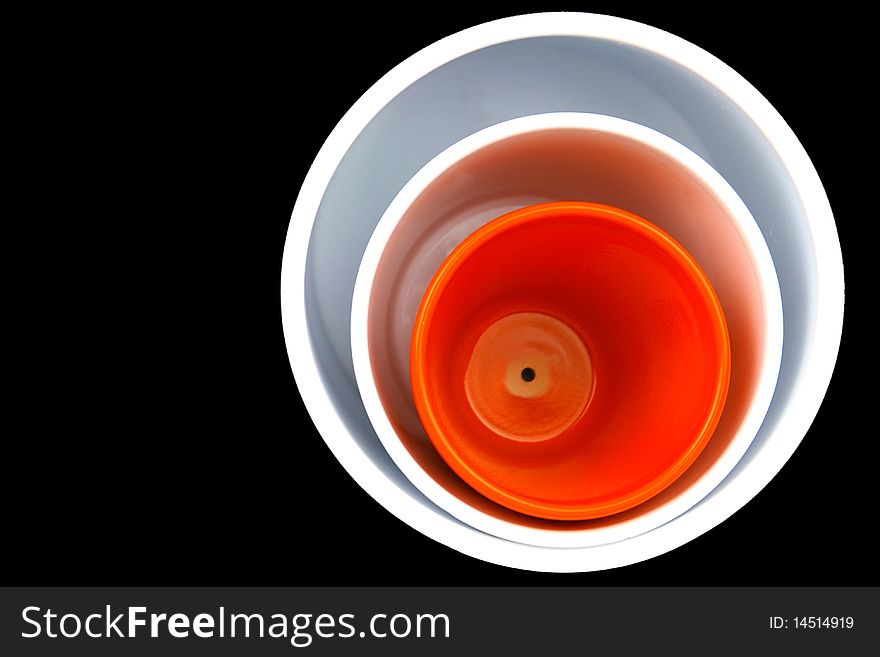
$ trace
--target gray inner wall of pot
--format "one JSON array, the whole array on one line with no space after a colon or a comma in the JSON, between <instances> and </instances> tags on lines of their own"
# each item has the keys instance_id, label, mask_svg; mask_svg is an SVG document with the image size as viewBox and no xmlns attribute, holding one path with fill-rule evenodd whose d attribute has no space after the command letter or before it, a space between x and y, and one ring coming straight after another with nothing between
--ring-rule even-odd
<instances>
[{"instance_id":1,"label":"gray inner wall of pot","mask_svg":"<svg viewBox=\"0 0 880 657\"><path fill-rule=\"evenodd\" d=\"M804 210L790 177L772 147L744 112L709 84L683 68L643 50L616 43L576 37L540 37L499 44L471 53L440 67L414 83L385 106L353 143L328 185L312 231L306 270L306 299L309 330L323 379L339 414L363 450L412 495L420 495L392 463L373 430L360 399L354 375L350 342L351 299L360 260L375 226L395 195L424 164L453 143L483 128L516 117L554 111L591 112L619 117L660 131L695 151L725 177L751 210L770 248L780 281L785 317L782 369L771 409L754 443L738 467L742 467L772 433L797 380L815 324L816 263Z\"/></svg>"}]
</instances>

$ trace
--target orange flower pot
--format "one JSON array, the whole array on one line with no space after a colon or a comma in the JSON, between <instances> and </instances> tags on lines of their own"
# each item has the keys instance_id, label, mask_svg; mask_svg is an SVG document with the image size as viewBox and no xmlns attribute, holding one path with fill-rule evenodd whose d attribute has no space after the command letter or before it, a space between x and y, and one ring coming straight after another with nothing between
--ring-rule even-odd
<instances>
[{"instance_id":1,"label":"orange flower pot","mask_svg":"<svg viewBox=\"0 0 880 657\"><path fill-rule=\"evenodd\" d=\"M723 410L730 375L730 347L724 315L711 285L695 261L672 238L646 220L619 209L591 203L565 202L532 206L509 213L483 226L463 241L440 266L422 300L413 331L410 366L414 403L429 437L443 458L461 478L488 498L517 511L542 518L576 520L606 516L631 508L659 493L685 471L707 444Z\"/></svg>"}]
</instances>

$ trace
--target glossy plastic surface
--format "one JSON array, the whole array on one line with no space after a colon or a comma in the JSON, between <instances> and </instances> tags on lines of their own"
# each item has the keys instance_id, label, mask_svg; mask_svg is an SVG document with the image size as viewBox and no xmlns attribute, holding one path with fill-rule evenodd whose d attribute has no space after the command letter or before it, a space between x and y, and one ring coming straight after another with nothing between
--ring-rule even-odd
<instances>
[{"instance_id":1,"label":"glossy plastic surface","mask_svg":"<svg viewBox=\"0 0 880 657\"><path fill-rule=\"evenodd\" d=\"M609 515L633 507L663 490L685 471L708 442L723 410L730 375L730 347L723 312L709 281L692 258L675 241L652 224L628 212L598 204L567 202L530 206L495 219L468 237L444 261L428 288L416 319L412 342L411 371L415 406L435 447L460 477L486 496L510 508L543 518L581 520ZM469 377L475 359L491 363ZM482 408L474 404L475 391L485 390ZM487 406L497 420L486 422Z\"/></svg>"}]
</instances>

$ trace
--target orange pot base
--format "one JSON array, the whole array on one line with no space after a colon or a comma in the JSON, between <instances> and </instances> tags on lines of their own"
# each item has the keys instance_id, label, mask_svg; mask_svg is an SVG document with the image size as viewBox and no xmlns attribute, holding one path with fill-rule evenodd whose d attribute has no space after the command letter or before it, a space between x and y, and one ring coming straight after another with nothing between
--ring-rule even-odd
<instances>
[{"instance_id":1,"label":"orange pot base","mask_svg":"<svg viewBox=\"0 0 880 657\"><path fill-rule=\"evenodd\" d=\"M477 340L465 373L465 389L471 408L483 424L498 435L520 442L536 442L548 440L560 434L577 422L586 410L594 390L595 378L588 350L576 332L562 321L544 313L522 312L506 316L492 323Z\"/></svg>"}]
</instances>

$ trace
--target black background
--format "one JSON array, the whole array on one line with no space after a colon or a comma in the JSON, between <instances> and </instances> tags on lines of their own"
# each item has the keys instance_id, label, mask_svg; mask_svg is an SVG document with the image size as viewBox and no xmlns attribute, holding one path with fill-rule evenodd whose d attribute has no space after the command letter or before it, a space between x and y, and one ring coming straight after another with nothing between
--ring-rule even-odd
<instances>
[{"instance_id":1,"label":"black background","mask_svg":"<svg viewBox=\"0 0 880 657\"><path fill-rule=\"evenodd\" d=\"M7 578L18 584L262 585L509 584L749 584L860 585L878 580L870 529L875 512L876 428L867 423L876 358L867 347L872 270L863 231L863 193L852 180L865 141L856 135L862 115L851 27L861 19L833 9L771 18L757 5L706 3L695 6L582 3L506 3L502 9L419 3L403 10L330 4L299 12L227 11L54 15L26 23L33 37L24 53L41 73L28 81L52 101L37 104L44 171L63 166L64 181L41 186L33 198L37 251L45 261L63 255L64 269L38 290L38 302L48 313L23 395L36 403L6 464L12 486L5 507ZM431 541L389 514L352 481L317 434L298 396L283 342L279 298L280 261L290 213L304 176L327 135L354 101L395 64L445 35L494 18L550 8L607 13L646 22L684 37L719 57L745 76L773 103L800 138L826 186L843 244L848 288L844 342L828 395L808 435L781 473L754 500L720 526L669 554L613 571L565 575L530 573L482 563Z\"/></svg>"}]
</instances>

